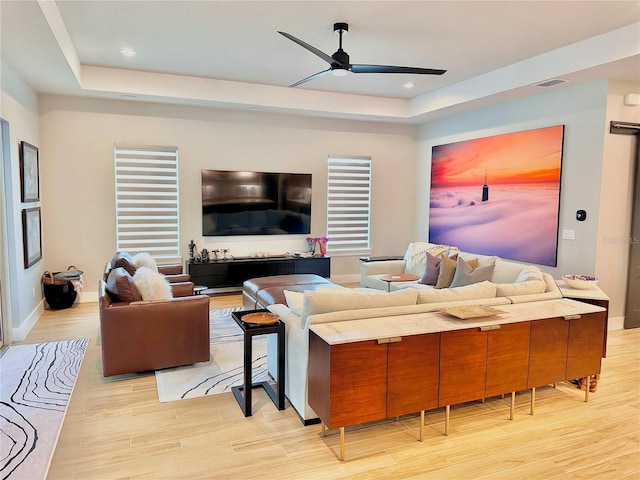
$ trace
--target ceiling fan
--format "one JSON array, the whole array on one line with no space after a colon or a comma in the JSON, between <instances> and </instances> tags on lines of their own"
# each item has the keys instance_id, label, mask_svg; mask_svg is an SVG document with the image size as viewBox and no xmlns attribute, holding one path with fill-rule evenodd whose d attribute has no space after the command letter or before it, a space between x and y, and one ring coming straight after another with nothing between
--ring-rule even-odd
<instances>
[{"instance_id":1,"label":"ceiling fan","mask_svg":"<svg viewBox=\"0 0 640 480\"><path fill-rule=\"evenodd\" d=\"M334 23L334 32L339 34L339 48L334 54L330 56L290 34L282 31L277 32L308 50L330 64L330 68L326 70L311 75L289 86L294 87L330 73L336 76L343 76L348 74L348 72L357 73L388 73L419 74L440 75L444 74L446 70L411 67L379 65L355 64L349 63L349 55L342 48L342 35L348 32L348 23Z\"/></svg>"}]
</instances>

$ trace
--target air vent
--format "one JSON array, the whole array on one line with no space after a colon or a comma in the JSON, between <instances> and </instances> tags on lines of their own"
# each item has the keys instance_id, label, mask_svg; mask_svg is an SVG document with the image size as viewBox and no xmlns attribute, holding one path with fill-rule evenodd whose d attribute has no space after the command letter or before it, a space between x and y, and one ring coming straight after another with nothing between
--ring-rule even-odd
<instances>
[{"instance_id":1,"label":"air vent","mask_svg":"<svg viewBox=\"0 0 640 480\"><path fill-rule=\"evenodd\" d=\"M567 82L567 80L559 79L553 79L535 85L533 86L544 87L550 87Z\"/></svg>"}]
</instances>

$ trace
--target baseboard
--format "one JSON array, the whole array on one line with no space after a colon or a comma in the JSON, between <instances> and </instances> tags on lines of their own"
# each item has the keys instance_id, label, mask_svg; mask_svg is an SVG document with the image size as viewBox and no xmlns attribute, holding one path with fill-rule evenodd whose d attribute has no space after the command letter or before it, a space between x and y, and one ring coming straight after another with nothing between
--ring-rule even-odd
<instances>
[{"instance_id":1,"label":"baseboard","mask_svg":"<svg viewBox=\"0 0 640 480\"><path fill-rule=\"evenodd\" d=\"M624 329L624 316L620 317L609 317L608 322L608 330L611 331L616 330L620 330Z\"/></svg>"},{"instance_id":2,"label":"baseboard","mask_svg":"<svg viewBox=\"0 0 640 480\"><path fill-rule=\"evenodd\" d=\"M23 341L36 323L44 310L44 301L42 299L36 307L22 324L18 327L12 328L11 335L11 341Z\"/></svg>"}]
</instances>

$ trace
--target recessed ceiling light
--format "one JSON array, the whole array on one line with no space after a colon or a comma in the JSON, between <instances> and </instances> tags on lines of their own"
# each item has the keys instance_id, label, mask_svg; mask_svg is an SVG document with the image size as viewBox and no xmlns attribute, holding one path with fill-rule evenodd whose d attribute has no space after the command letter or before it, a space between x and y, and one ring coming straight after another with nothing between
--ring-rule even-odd
<instances>
[{"instance_id":1,"label":"recessed ceiling light","mask_svg":"<svg viewBox=\"0 0 640 480\"><path fill-rule=\"evenodd\" d=\"M408 90L414 88L415 86L416 85L412 82L408 82L403 85L403 88Z\"/></svg>"},{"instance_id":2,"label":"recessed ceiling light","mask_svg":"<svg viewBox=\"0 0 640 480\"><path fill-rule=\"evenodd\" d=\"M136 51L131 48L127 47L125 47L120 50L120 53L126 57L132 57L136 55L137 53Z\"/></svg>"}]
</instances>

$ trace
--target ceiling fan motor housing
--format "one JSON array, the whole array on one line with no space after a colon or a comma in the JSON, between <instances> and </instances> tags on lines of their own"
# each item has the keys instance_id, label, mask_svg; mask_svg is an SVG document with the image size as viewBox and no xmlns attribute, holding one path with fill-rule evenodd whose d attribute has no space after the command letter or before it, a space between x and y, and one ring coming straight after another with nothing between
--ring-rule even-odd
<instances>
[{"instance_id":1,"label":"ceiling fan motor housing","mask_svg":"<svg viewBox=\"0 0 640 480\"><path fill-rule=\"evenodd\" d=\"M338 23L334 23L333 29L336 34L348 33L348 24L346 23L340 22Z\"/></svg>"}]
</instances>

